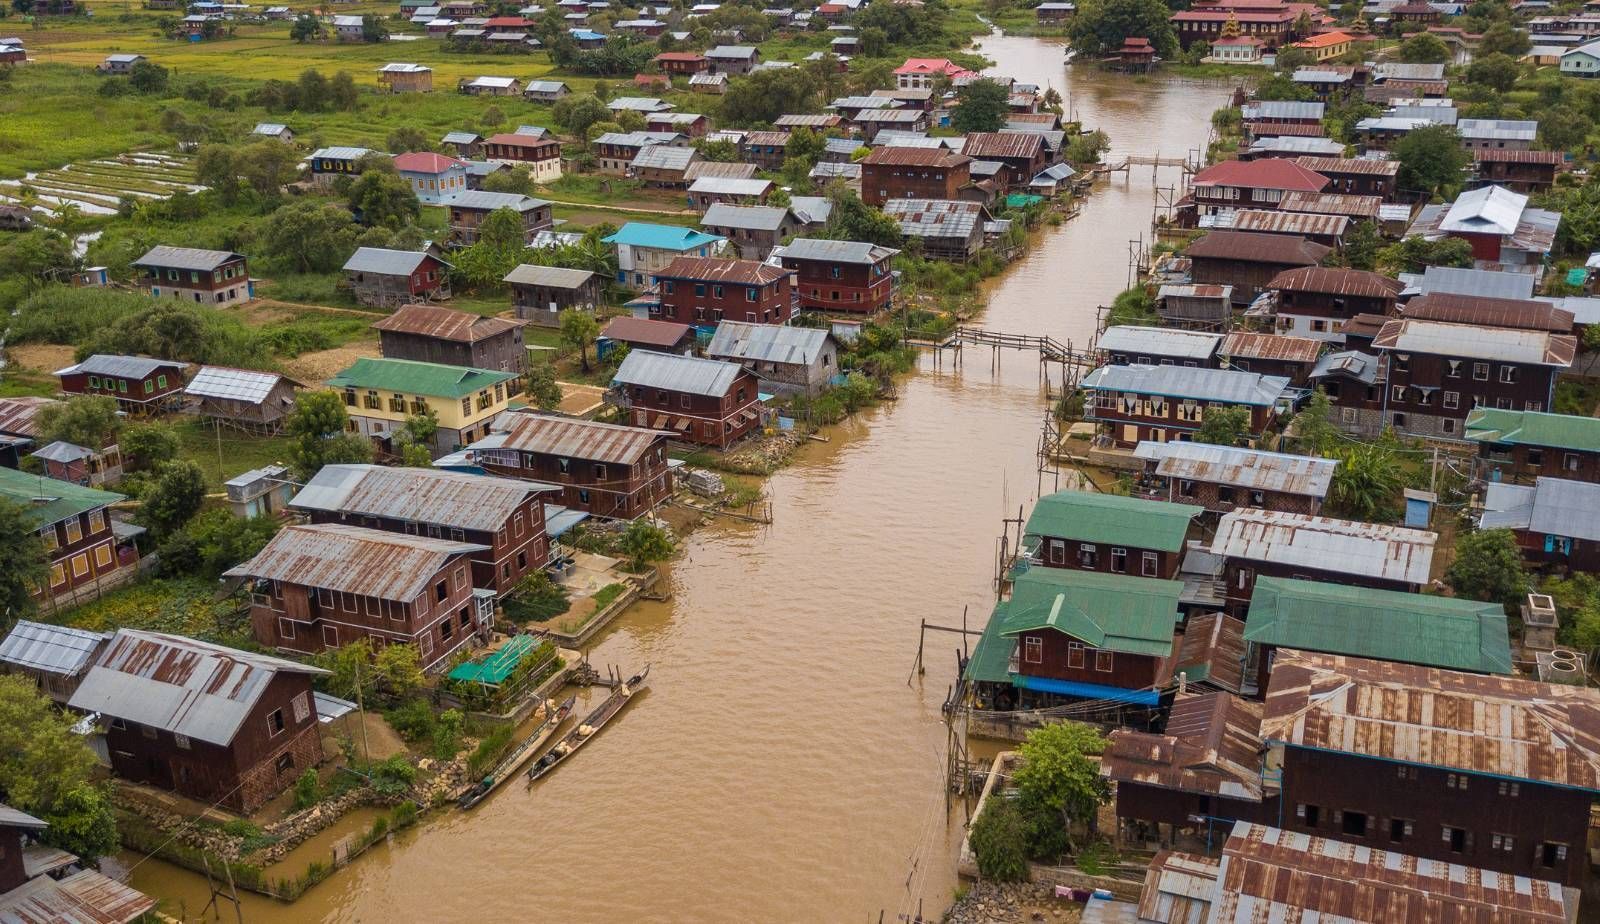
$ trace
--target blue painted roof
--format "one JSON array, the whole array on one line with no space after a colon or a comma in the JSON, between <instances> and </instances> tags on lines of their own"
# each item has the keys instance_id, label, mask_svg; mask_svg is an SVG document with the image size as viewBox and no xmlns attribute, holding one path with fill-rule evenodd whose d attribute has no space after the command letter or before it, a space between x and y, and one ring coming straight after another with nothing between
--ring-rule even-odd
<instances>
[{"instance_id":1,"label":"blue painted roof","mask_svg":"<svg viewBox=\"0 0 1600 924\"><path fill-rule=\"evenodd\" d=\"M660 249L684 251L704 246L723 239L716 235L678 226L670 226L638 222L628 222L614 234L604 239L605 243L622 244Z\"/></svg>"}]
</instances>

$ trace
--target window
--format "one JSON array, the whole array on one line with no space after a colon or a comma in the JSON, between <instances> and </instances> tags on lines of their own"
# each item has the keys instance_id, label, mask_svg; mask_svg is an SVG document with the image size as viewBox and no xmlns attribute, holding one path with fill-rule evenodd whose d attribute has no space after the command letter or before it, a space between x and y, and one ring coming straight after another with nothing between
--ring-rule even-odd
<instances>
[{"instance_id":1,"label":"window","mask_svg":"<svg viewBox=\"0 0 1600 924\"><path fill-rule=\"evenodd\" d=\"M294 623L286 618L279 618L278 623L278 629L280 637L284 639L295 639Z\"/></svg>"},{"instance_id":2,"label":"window","mask_svg":"<svg viewBox=\"0 0 1600 924\"><path fill-rule=\"evenodd\" d=\"M112 557L110 545L101 545L95 549L95 563L100 568L106 568L110 566L112 562Z\"/></svg>"},{"instance_id":3,"label":"window","mask_svg":"<svg viewBox=\"0 0 1600 924\"><path fill-rule=\"evenodd\" d=\"M1469 787L1469 777L1464 774L1450 773L1447 777L1447 788L1463 791L1467 791Z\"/></svg>"},{"instance_id":4,"label":"window","mask_svg":"<svg viewBox=\"0 0 1600 924\"><path fill-rule=\"evenodd\" d=\"M1082 643L1074 641L1068 643L1068 664L1069 668L1080 669L1084 667L1085 659L1085 647Z\"/></svg>"},{"instance_id":5,"label":"window","mask_svg":"<svg viewBox=\"0 0 1600 924\"><path fill-rule=\"evenodd\" d=\"M152 726L140 726L141 735L147 739L154 740L159 737L159 730Z\"/></svg>"},{"instance_id":6,"label":"window","mask_svg":"<svg viewBox=\"0 0 1600 924\"><path fill-rule=\"evenodd\" d=\"M471 397L465 397L461 399L461 409L464 416L470 416L472 412L471 401Z\"/></svg>"},{"instance_id":7,"label":"window","mask_svg":"<svg viewBox=\"0 0 1600 924\"><path fill-rule=\"evenodd\" d=\"M682 394L680 397L680 408L687 410L692 409L692 400L690 395L686 394Z\"/></svg>"},{"instance_id":8,"label":"window","mask_svg":"<svg viewBox=\"0 0 1600 924\"><path fill-rule=\"evenodd\" d=\"M1158 572L1159 557L1157 553L1148 551L1142 553L1142 570L1141 572L1143 576L1155 576Z\"/></svg>"},{"instance_id":9,"label":"window","mask_svg":"<svg viewBox=\"0 0 1600 924\"><path fill-rule=\"evenodd\" d=\"M1127 549L1114 547L1111 551L1110 568L1113 573L1126 573L1127 569Z\"/></svg>"},{"instance_id":10,"label":"window","mask_svg":"<svg viewBox=\"0 0 1600 924\"><path fill-rule=\"evenodd\" d=\"M1050 539L1048 545L1049 564L1061 565L1065 564L1065 544L1062 540Z\"/></svg>"},{"instance_id":11,"label":"window","mask_svg":"<svg viewBox=\"0 0 1600 924\"><path fill-rule=\"evenodd\" d=\"M440 633L441 641L447 641L452 637L453 631L453 626L450 620L447 618L440 622Z\"/></svg>"},{"instance_id":12,"label":"window","mask_svg":"<svg viewBox=\"0 0 1600 924\"><path fill-rule=\"evenodd\" d=\"M58 563L51 565L50 578L50 583L51 587L58 587L67 582L66 569L64 565Z\"/></svg>"},{"instance_id":13,"label":"window","mask_svg":"<svg viewBox=\"0 0 1600 924\"><path fill-rule=\"evenodd\" d=\"M758 301L759 289L755 287L746 287L746 302L754 302Z\"/></svg>"},{"instance_id":14,"label":"window","mask_svg":"<svg viewBox=\"0 0 1600 924\"><path fill-rule=\"evenodd\" d=\"M1093 544L1081 544L1079 551L1079 563L1080 567L1088 569L1093 569L1097 567L1097 547Z\"/></svg>"},{"instance_id":15,"label":"window","mask_svg":"<svg viewBox=\"0 0 1600 924\"><path fill-rule=\"evenodd\" d=\"M181 734L174 733L174 742L178 748L186 750L191 749L191 742L188 736Z\"/></svg>"},{"instance_id":16,"label":"window","mask_svg":"<svg viewBox=\"0 0 1600 924\"><path fill-rule=\"evenodd\" d=\"M1572 453L1564 453L1562 468L1567 471L1578 471L1580 467L1580 458L1578 454Z\"/></svg>"},{"instance_id":17,"label":"window","mask_svg":"<svg viewBox=\"0 0 1600 924\"><path fill-rule=\"evenodd\" d=\"M1518 367L1511 365L1502 365L1500 368L1500 374L1499 379L1501 383L1508 384L1515 384L1517 380L1517 375Z\"/></svg>"},{"instance_id":18,"label":"window","mask_svg":"<svg viewBox=\"0 0 1600 924\"><path fill-rule=\"evenodd\" d=\"M1460 853L1466 850L1469 842L1469 837L1466 830L1449 826L1441 826L1441 842L1448 845L1451 852Z\"/></svg>"},{"instance_id":19,"label":"window","mask_svg":"<svg viewBox=\"0 0 1600 924\"><path fill-rule=\"evenodd\" d=\"M1400 843L1414 834L1414 822L1408 819L1394 818L1390 822L1389 840L1394 843Z\"/></svg>"},{"instance_id":20,"label":"window","mask_svg":"<svg viewBox=\"0 0 1600 924\"><path fill-rule=\"evenodd\" d=\"M89 562L87 554L79 554L72 557L71 561L73 577L81 577L85 575L89 572Z\"/></svg>"},{"instance_id":21,"label":"window","mask_svg":"<svg viewBox=\"0 0 1600 924\"><path fill-rule=\"evenodd\" d=\"M67 541L69 545L76 543L82 539L82 529L80 521L75 517L65 522Z\"/></svg>"},{"instance_id":22,"label":"window","mask_svg":"<svg viewBox=\"0 0 1600 924\"><path fill-rule=\"evenodd\" d=\"M286 727L283 711L281 708L270 713L267 718L267 723L269 736L274 736L284 731Z\"/></svg>"},{"instance_id":23,"label":"window","mask_svg":"<svg viewBox=\"0 0 1600 924\"><path fill-rule=\"evenodd\" d=\"M326 588L317 588L317 599L320 606L332 609L333 603L332 592Z\"/></svg>"},{"instance_id":24,"label":"window","mask_svg":"<svg viewBox=\"0 0 1600 924\"><path fill-rule=\"evenodd\" d=\"M1341 824L1341 830L1346 835L1361 837L1365 837L1367 833L1368 817L1366 813L1346 810L1342 813Z\"/></svg>"},{"instance_id":25,"label":"window","mask_svg":"<svg viewBox=\"0 0 1600 924\"><path fill-rule=\"evenodd\" d=\"M1403 765L1396 766L1398 780L1410 780L1415 781L1417 778L1417 768Z\"/></svg>"},{"instance_id":26,"label":"window","mask_svg":"<svg viewBox=\"0 0 1600 924\"><path fill-rule=\"evenodd\" d=\"M292 771L295 766L294 756L292 752L285 752L277 757L275 761L275 772L280 775Z\"/></svg>"},{"instance_id":27,"label":"window","mask_svg":"<svg viewBox=\"0 0 1600 924\"><path fill-rule=\"evenodd\" d=\"M1402 385L1393 385L1391 388L1391 400L1396 403L1403 403L1406 399L1406 386Z\"/></svg>"},{"instance_id":28,"label":"window","mask_svg":"<svg viewBox=\"0 0 1600 924\"><path fill-rule=\"evenodd\" d=\"M103 510L97 509L89 512L88 519L90 532L97 532L105 528L105 516Z\"/></svg>"},{"instance_id":29,"label":"window","mask_svg":"<svg viewBox=\"0 0 1600 924\"><path fill-rule=\"evenodd\" d=\"M1035 664L1042 663L1042 639L1034 636L1024 636L1024 663Z\"/></svg>"},{"instance_id":30,"label":"window","mask_svg":"<svg viewBox=\"0 0 1600 924\"><path fill-rule=\"evenodd\" d=\"M1491 839L1491 850L1507 853L1511 853L1514 848L1514 838L1510 835L1503 835L1495 832Z\"/></svg>"},{"instance_id":31,"label":"window","mask_svg":"<svg viewBox=\"0 0 1600 924\"><path fill-rule=\"evenodd\" d=\"M1099 672L1112 672L1114 664L1114 653L1108 650L1096 650L1095 655L1095 670Z\"/></svg>"},{"instance_id":32,"label":"window","mask_svg":"<svg viewBox=\"0 0 1600 924\"><path fill-rule=\"evenodd\" d=\"M94 389L98 389L100 386L99 376L91 375L88 378L88 387Z\"/></svg>"},{"instance_id":33,"label":"window","mask_svg":"<svg viewBox=\"0 0 1600 924\"><path fill-rule=\"evenodd\" d=\"M1455 409L1459 407L1460 393L1453 391L1444 391L1442 398L1442 406L1447 409Z\"/></svg>"},{"instance_id":34,"label":"window","mask_svg":"<svg viewBox=\"0 0 1600 924\"><path fill-rule=\"evenodd\" d=\"M448 589L446 580L440 580L435 586L435 599L442 602L448 598Z\"/></svg>"},{"instance_id":35,"label":"window","mask_svg":"<svg viewBox=\"0 0 1600 924\"><path fill-rule=\"evenodd\" d=\"M1446 377L1459 378L1462 374L1462 361L1457 359L1445 359L1446 369Z\"/></svg>"},{"instance_id":36,"label":"window","mask_svg":"<svg viewBox=\"0 0 1600 924\"><path fill-rule=\"evenodd\" d=\"M1473 365L1473 379L1480 381L1487 381L1489 377L1489 370L1490 364L1486 362L1475 362Z\"/></svg>"},{"instance_id":37,"label":"window","mask_svg":"<svg viewBox=\"0 0 1600 924\"><path fill-rule=\"evenodd\" d=\"M1566 861L1568 853L1567 845L1553 842L1546 842L1541 845L1539 852L1539 859L1542 866L1551 867Z\"/></svg>"},{"instance_id":38,"label":"window","mask_svg":"<svg viewBox=\"0 0 1600 924\"><path fill-rule=\"evenodd\" d=\"M1296 818L1301 820L1306 827L1315 828L1318 826L1320 811L1319 807L1315 805L1303 803L1299 803L1296 807Z\"/></svg>"},{"instance_id":39,"label":"window","mask_svg":"<svg viewBox=\"0 0 1600 924\"><path fill-rule=\"evenodd\" d=\"M566 458L561 458L557 460L558 462L558 469L561 474L569 474L570 470L570 459Z\"/></svg>"}]
</instances>

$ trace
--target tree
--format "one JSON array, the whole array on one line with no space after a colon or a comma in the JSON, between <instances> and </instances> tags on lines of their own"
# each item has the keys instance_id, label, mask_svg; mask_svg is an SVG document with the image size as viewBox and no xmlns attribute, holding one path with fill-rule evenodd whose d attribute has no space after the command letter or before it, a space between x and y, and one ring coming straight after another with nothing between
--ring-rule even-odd
<instances>
[{"instance_id":1,"label":"tree","mask_svg":"<svg viewBox=\"0 0 1600 924\"><path fill-rule=\"evenodd\" d=\"M1009 111L1009 89L998 81L984 79L971 81L957 91L957 107L951 115L952 127L961 132L995 132L1004 127Z\"/></svg>"},{"instance_id":2,"label":"tree","mask_svg":"<svg viewBox=\"0 0 1600 924\"><path fill-rule=\"evenodd\" d=\"M1363 220L1351 226L1345 238L1344 255L1346 261L1350 268L1370 271L1374 270L1378 252L1385 245L1381 233L1374 222L1370 220Z\"/></svg>"},{"instance_id":3,"label":"tree","mask_svg":"<svg viewBox=\"0 0 1600 924\"><path fill-rule=\"evenodd\" d=\"M479 123L486 129L492 130L504 124L506 120L504 112L497 106L491 105L484 110L480 117Z\"/></svg>"},{"instance_id":4,"label":"tree","mask_svg":"<svg viewBox=\"0 0 1600 924\"><path fill-rule=\"evenodd\" d=\"M1315 63L1315 58L1309 50L1291 45L1280 50L1277 55L1275 65L1279 71L1291 73L1295 70Z\"/></svg>"},{"instance_id":5,"label":"tree","mask_svg":"<svg viewBox=\"0 0 1600 924\"><path fill-rule=\"evenodd\" d=\"M312 39L321 39L325 37L325 30L321 21L315 16L309 13L303 13L296 18L291 27L290 36L293 41L300 43L304 43Z\"/></svg>"},{"instance_id":6,"label":"tree","mask_svg":"<svg viewBox=\"0 0 1600 924\"><path fill-rule=\"evenodd\" d=\"M45 586L49 570L47 553L38 532L39 525L28 508L7 498L0 497L0 617L6 625L33 612L36 605L32 595L33 589Z\"/></svg>"},{"instance_id":7,"label":"tree","mask_svg":"<svg viewBox=\"0 0 1600 924\"><path fill-rule=\"evenodd\" d=\"M1528 590L1528 577L1525 564L1513 533L1508 529L1474 530L1456 538L1456 556L1445 573L1445 580L1459 596L1475 600L1499 602L1509 607L1517 604Z\"/></svg>"},{"instance_id":8,"label":"tree","mask_svg":"<svg viewBox=\"0 0 1600 924\"><path fill-rule=\"evenodd\" d=\"M178 437L172 427L164 423L151 421L131 424L124 429L118 441L126 466L133 471L150 471L176 458L180 447Z\"/></svg>"},{"instance_id":9,"label":"tree","mask_svg":"<svg viewBox=\"0 0 1600 924\"><path fill-rule=\"evenodd\" d=\"M138 93L150 95L164 93L168 87L169 73L166 68L147 60L142 60L134 63L129 72L128 83Z\"/></svg>"},{"instance_id":10,"label":"tree","mask_svg":"<svg viewBox=\"0 0 1600 924\"><path fill-rule=\"evenodd\" d=\"M829 188L829 196L833 207L824 230L820 236L830 239L871 243L887 246L900 246L901 234L899 223L878 210L866 205L857 195L842 184L835 184Z\"/></svg>"},{"instance_id":11,"label":"tree","mask_svg":"<svg viewBox=\"0 0 1600 924\"><path fill-rule=\"evenodd\" d=\"M1513 58L1503 53L1495 53L1477 57L1469 67L1465 76L1468 82L1485 86L1502 93L1511 90L1521 74L1521 68Z\"/></svg>"},{"instance_id":12,"label":"tree","mask_svg":"<svg viewBox=\"0 0 1600 924\"><path fill-rule=\"evenodd\" d=\"M731 125L756 125L769 124L783 114L814 111L817 101L818 85L814 77L800 67L758 71L733 82L722 98L720 105L721 120Z\"/></svg>"},{"instance_id":13,"label":"tree","mask_svg":"<svg viewBox=\"0 0 1600 924\"><path fill-rule=\"evenodd\" d=\"M381 42L388 38L389 32L387 25L382 18L370 14L362 16L362 42L373 43Z\"/></svg>"},{"instance_id":14,"label":"tree","mask_svg":"<svg viewBox=\"0 0 1600 924\"><path fill-rule=\"evenodd\" d=\"M157 470L155 479L143 492L141 514L142 521L160 538L170 534L191 520L200 509L204 500L206 485L204 473L194 461L185 459L164 463Z\"/></svg>"},{"instance_id":15,"label":"tree","mask_svg":"<svg viewBox=\"0 0 1600 924\"><path fill-rule=\"evenodd\" d=\"M588 347L599 335L599 324L592 313L579 309L568 309L561 312L559 318L559 330L562 343L569 348L579 352L582 370L586 374L589 370Z\"/></svg>"},{"instance_id":16,"label":"tree","mask_svg":"<svg viewBox=\"0 0 1600 924\"><path fill-rule=\"evenodd\" d=\"M1401 41L1398 52L1400 61L1408 63L1448 63L1452 56L1450 49L1439 37L1426 32L1419 32Z\"/></svg>"},{"instance_id":17,"label":"tree","mask_svg":"<svg viewBox=\"0 0 1600 924\"><path fill-rule=\"evenodd\" d=\"M359 92L354 79L348 71L340 71L329 81L328 94L328 100L333 109L344 112L353 111L358 105Z\"/></svg>"},{"instance_id":18,"label":"tree","mask_svg":"<svg viewBox=\"0 0 1600 924\"><path fill-rule=\"evenodd\" d=\"M1531 47L1531 42L1527 34L1510 23L1502 21L1489 26L1483 33L1478 52L1479 55L1490 55L1503 54L1515 60L1528 52Z\"/></svg>"},{"instance_id":19,"label":"tree","mask_svg":"<svg viewBox=\"0 0 1600 924\"><path fill-rule=\"evenodd\" d=\"M359 214L364 225L398 228L414 222L420 217L420 204L410 184L396 173L384 170L367 170L349 188L349 201L351 212Z\"/></svg>"},{"instance_id":20,"label":"tree","mask_svg":"<svg viewBox=\"0 0 1600 924\"><path fill-rule=\"evenodd\" d=\"M7 804L45 820L49 825L39 834L42 842L70 850L89 864L118 849L115 822L108 801L97 796L90 782L98 763L85 738L71 731L77 717L59 711L36 689L32 680L21 675L0 675L0 788Z\"/></svg>"},{"instance_id":21,"label":"tree","mask_svg":"<svg viewBox=\"0 0 1600 924\"><path fill-rule=\"evenodd\" d=\"M1344 518L1368 522L1392 521L1398 514L1400 494L1404 486L1404 477L1399 460L1389 441L1382 440L1372 443L1349 444L1339 456L1340 463L1334 471L1328 493L1329 510Z\"/></svg>"},{"instance_id":22,"label":"tree","mask_svg":"<svg viewBox=\"0 0 1600 924\"><path fill-rule=\"evenodd\" d=\"M431 146L426 134L418 127L411 125L403 125L391 131L386 140L388 151L399 153L425 151L431 150Z\"/></svg>"},{"instance_id":23,"label":"tree","mask_svg":"<svg viewBox=\"0 0 1600 924\"><path fill-rule=\"evenodd\" d=\"M825 152L827 139L824 135L805 126L797 127L790 135L785 147L785 154L788 159L797 160L803 163L807 172L818 163Z\"/></svg>"},{"instance_id":24,"label":"tree","mask_svg":"<svg viewBox=\"0 0 1600 924\"><path fill-rule=\"evenodd\" d=\"M296 94L300 108L309 111L320 111L328 106L328 81L316 68L310 68L301 72L296 84Z\"/></svg>"},{"instance_id":25,"label":"tree","mask_svg":"<svg viewBox=\"0 0 1600 924\"><path fill-rule=\"evenodd\" d=\"M1110 798L1109 783L1098 773L1098 763L1089 758L1104 751L1105 740L1094 726L1066 721L1046 725L1029 732L1020 749L1022 762L1013 775L1013 781L1021 798L1043 810L1055 814L1068 832L1072 823L1092 824L1097 808Z\"/></svg>"},{"instance_id":26,"label":"tree","mask_svg":"<svg viewBox=\"0 0 1600 924\"><path fill-rule=\"evenodd\" d=\"M666 530L642 520L633 520L622 534L619 545L624 554L628 556L631 570L641 571L650 564L667 560L673 554L675 546L671 534Z\"/></svg>"},{"instance_id":27,"label":"tree","mask_svg":"<svg viewBox=\"0 0 1600 924\"><path fill-rule=\"evenodd\" d=\"M698 152L701 160L716 162L735 163L739 161L740 157L737 145L727 139L711 140L702 138L696 140L694 145Z\"/></svg>"},{"instance_id":28,"label":"tree","mask_svg":"<svg viewBox=\"0 0 1600 924\"><path fill-rule=\"evenodd\" d=\"M227 509L212 509L199 514L183 528L169 536L159 547L160 574L167 577L201 577L214 580L224 571L252 557L260 551L278 530L281 522L271 516L236 517Z\"/></svg>"},{"instance_id":29,"label":"tree","mask_svg":"<svg viewBox=\"0 0 1600 924\"><path fill-rule=\"evenodd\" d=\"M525 248L525 229L520 214L508 207L501 207L493 211L483 219L478 228L478 242L490 249L500 251L510 251L513 255L518 254Z\"/></svg>"},{"instance_id":30,"label":"tree","mask_svg":"<svg viewBox=\"0 0 1600 924\"><path fill-rule=\"evenodd\" d=\"M581 139L586 138L588 130L592 124L609 120L611 114L605 102L592 95L568 96L555 103L552 109L552 119L569 133Z\"/></svg>"},{"instance_id":31,"label":"tree","mask_svg":"<svg viewBox=\"0 0 1600 924\"><path fill-rule=\"evenodd\" d=\"M1282 73L1269 75L1256 86L1256 99L1267 101L1307 101L1312 99L1315 95L1309 86L1295 81Z\"/></svg>"},{"instance_id":32,"label":"tree","mask_svg":"<svg viewBox=\"0 0 1600 924\"><path fill-rule=\"evenodd\" d=\"M1093 56L1112 53L1121 46L1126 38L1143 36L1149 39L1159 55L1170 58L1177 53L1178 43L1170 21L1172 10L1161 0L1083 0L1067 28L1068 39L1079 55Z\"/></svg>"},{"instance_id":33,"label":"tree","mask_svg":"<svg viewBox=\"0 0 1600 924\"><path fill-rule=\"evenodd\" d=\"M527 394L534 406L543 411L552 411L559 407L563 394L557 381L554 366L547 362L539 362L532 365L528 372Z\"/></svg>"},{"instance_id":34,"label":"tree","mask_svg":"<svg viewBox=\"0 0 1600 924\"><path fill-rule=\"evenodd\" d=\"M1194 442L1226 446L1238 446L1249 441L1251 420L1249 411L1242 407L1213 407L1206 410L1202 423L1193 436Z\"/></svg>"},{"instance_id":35,"label":"tree","mask_svg":"<svg viewBox=\"0 0 1600 924\"><path fill-rule=\"evenodd\" d=\"M297 399L295 408L286 419L285 431L293 440L290 449L291 460L301 481L309 480L325 464L372 461L372 444L364 435L346 433L348 417L342 397L337 391L301 392Z\"/></svg>"},{"instance_id":36,"label":"tree","mask_svg":"<svg viewBox=\"0 0 1600 924\"><path fill-rule=\"evenodd\" d=\"M35 417L35 425L41 444L57 441L61 441L96 450L104 448L117 440L122 426L115 399L105 396L82 395L70 398L64 402L46 405L40 408Z\"/></svg>"},{"instance_id":37,"label":"tree","mask_svg":"<svg viewBox=\"0 0 1600 924\"><path fill-rule=\"evenodd\" d=\"M973 850L980 874L983 878L1000 882L1019 882L1028 879L1027 832L1028 825L1014 799L1004 792L996 789L985 802L982 810L972 824L969 834L969 843Z\"/></svg>"},{"instance_id":38,"label":"tree","mask_svg":"<svg viewBox=\"0 0 1600 924\"><path fill-rule=\"evenodd\" d=\"M1423 273L1428 265L1461 268L1472 267L1473 257L1470 242L1456 238L1446 238L1430 241L1420 236L1413 236L1383 248L1378 252L1376 263L1377 270L1387 275L1395 276L1402 272Z\"/></svg>"},{"instance_id":39,"label":"tree","mask_svg":"<svg viewBox=\"0 0 1600 924\"><path fill-rule=\"evenodd\" d=\"M300 201L278 208L268 219L261 235L264 254L288 270L301 273L330 272L341 267L352 250L356 231L351 213L340 206L309 201Z\"/></svg>"},{"instance_id":40,"label":"tree","mask_svg":"<svg viewBox=\"0 0 1600 924\"><path fill-rule=\"evenodd\" d=\"M1340 441L1339 429L1332 421L1332 405L1326 393L1319 388L1312 394L1305 407L1294 417L1290 428L1296 447L1301 453L1309 455L1329 456Z\"/></svg>"},{"instance_id":41,"label":"tree","mask_svg":"<svg viewBox=\"0 0 1600 924\"><path fill-rule=\"evenodd\" d=\"M373 669L384 692L394 698L406 698L423 687L425 679L420 662L420 654L414 644L390 644L377 653L373 663Z\"/></svg>"},{"instance_id":42,"label":"tree","mask_svg":"<svg viewBox=\"0 0 1600 924\"><path fill-rule=\"evenodd\" d=\"M427 408L422 415L414 414L407 417L402 427L395 435L395 443L398 449L402 464L408 467L429 467L433 460L432 445L438 429L438 419L432 408Z\"/></svg>"},{"instance_id":43,"label":"tree","mask_svg":"<svg viewBox=\"0 0 1600 924\"><path fill-rule=\"evenodd\" d=\"M1471 156L1462 146L1459 132L1454 126L1430 124L1410 131L1394 144L1392 150L1401 165L1398 176L1398 182L1402 188L1424 191L1431 194L1456 186L1462 181L1462 172L1471 162Z\"/></svg>"}]
</instances>

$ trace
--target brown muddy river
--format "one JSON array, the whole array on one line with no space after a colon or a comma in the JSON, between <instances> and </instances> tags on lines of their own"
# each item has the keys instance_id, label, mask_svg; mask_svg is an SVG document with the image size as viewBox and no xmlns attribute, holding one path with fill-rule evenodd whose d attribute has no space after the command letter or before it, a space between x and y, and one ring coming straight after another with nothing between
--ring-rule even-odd
<instances>
[{"instance_id":1,"label":"brown muddy river","mask_svg":"<svg viewBox=\"0 0 1600 924\"><path fill-rule=\"evenodd\" d=\"M959 625L964 604L979 628L988 613L999 519L1036 495L1035 449L1044 408L1034 354L1007 354L994 374L987 350L969 349L963 369L935 371L928 357L895 400L835 430L767 484L776 522L769 527L719 524L694 533L674 570L671 602L638 604L597 644L591 660L633 669L652 661L651 690L570 763L529 792L514 782L471 814L445 813L371 852L291 906L247 898L243 918L249 924L285 922L871 922L923 910L934 918L952 899L961 812L947 825L941 788L944 730L939 707L955 674L956 636L930 634L927 676L907 687L920 620ZM1097 307L1126 286L1128 240L1148 231L1154 199L1151 167L1102 183L1075 220L1045 232L1029 254L992 286L986 327L1085 342ZM1112 136L1111 162L1128 153L1181 156L1206 141L1208 119L1227 91L1218 84L1161 78L1135 80L1062 66L1059 46L1031 39L994 37L981 43L999 73L1061 90L1078 118ZM194 919L208 896L202 879L156 861L139 865L131 883ZM1167 168L1158 182L1176 184L1179 174Z\"/></svg>"}]
</instances>

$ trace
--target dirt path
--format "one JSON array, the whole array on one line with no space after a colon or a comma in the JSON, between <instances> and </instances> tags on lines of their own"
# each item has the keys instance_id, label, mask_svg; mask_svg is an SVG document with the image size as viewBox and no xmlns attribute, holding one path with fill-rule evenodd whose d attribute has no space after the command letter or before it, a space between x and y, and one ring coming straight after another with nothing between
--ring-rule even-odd
<instances>
[{"instance_id":1,"label":"dirt path","mask_svg":"<svg viewBox=\"0 0 1600 924\"><path fill-rule=\"evenodd\" d=\"M651 206L634 206L612 205L571 201L552 198L546 195L539 196L552 204L581 209L592 209L604 211L632 213L647 213L680 216L697 216L701 213L691 209L676 210Z\"/></svg>"},{"instance_id":2,"label":"dirt path","mask_svg":"<svg viewBox=\"0 0 1600 924\"><path fill-rule=\"evenodd\" d=\"M272 312L313 312L369 318L375 320L381 319L385 312L303 303L288 302L267 298L259 298L244 304L243 311L248 321L260 318L262 323L285 319L281 316L274 317Z\"/></svg>"}]
</instances>

